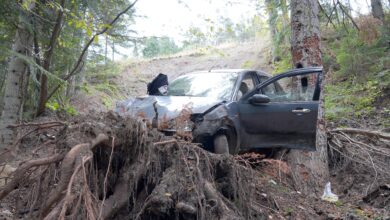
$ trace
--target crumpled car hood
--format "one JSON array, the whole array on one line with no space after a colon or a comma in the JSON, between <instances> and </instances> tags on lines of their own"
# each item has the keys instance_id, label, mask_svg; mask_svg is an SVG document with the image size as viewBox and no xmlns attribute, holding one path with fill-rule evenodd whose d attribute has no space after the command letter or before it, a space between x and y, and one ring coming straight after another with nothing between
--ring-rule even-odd
<instances>
[{"instance_id":1,"label":"crumpled car hood","mask_svg":"<svg viewBox=\"0 0 390 220\"><path fill-rule=\"evenodd\" d=\"M177 96L144 96L127 100L123 102L119 103L119 106L117 106L117 111L121 114L129 114L135 116L151 119L155 117L155 110L153 105L155 104L158 114L159 119L163 118L167 120L173 119L180 115L181 111L184 109L189 109L192 114L201 114L223 101L215 99L208 97L199 97Z\"/></svg>"}]
</instances>

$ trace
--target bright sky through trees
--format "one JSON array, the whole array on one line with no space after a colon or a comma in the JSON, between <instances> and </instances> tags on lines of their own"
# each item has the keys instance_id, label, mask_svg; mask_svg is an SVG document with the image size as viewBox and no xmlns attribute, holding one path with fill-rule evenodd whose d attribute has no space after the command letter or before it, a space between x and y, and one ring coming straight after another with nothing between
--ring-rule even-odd
<instances>
[{"instance_id":1,"label":"bright sky through trees","mask_svg":"<svg viewBox=\"0 0 390 220\"><path fill-rule=\"evenodd\" d=\"M191 0L140 0L136 6L137 15L142 17L136 18L136 23L134 29L138 31L140 36L168 36L173 38L178 42L182 41L184 32L191 26L204 27L208 24L206 23L212 21L217 23L219 18L224 17L230 18L233 22L237 23L245 19L251 18L257 13L262 10L256 8L256 0ZM354 9L353 14L356 15L359 13L365 14L369 12L369 8L366 1L362 0L352 0L351 5Z\"/></svg>"},{"instance_id":2,"label":"bright sky through trees","mask_svg":"<svg viewBox=\"0 0 390 220\"><path fill-rule=\"evenodd\" d=\"M137 18L135 28L141 36L168 36L173 38L177 41L183 40L182 34L192 26L202 27L206 26L207 22L218 22L218 19L222 17L229 17L234 22L238 23L239 21L253 17L256 13L255 1L247 0L242 1L208 0L141 0L137 3L136 10L138 16L146 16Z\"/></svg>"}]
</instances>

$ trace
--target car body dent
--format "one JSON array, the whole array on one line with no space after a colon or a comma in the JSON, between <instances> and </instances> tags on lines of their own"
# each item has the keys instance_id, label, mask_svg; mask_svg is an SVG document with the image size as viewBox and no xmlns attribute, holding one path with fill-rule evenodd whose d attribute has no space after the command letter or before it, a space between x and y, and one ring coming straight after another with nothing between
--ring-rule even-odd
<instances>
[{"instance_id":1,"label":"car body dent","mask_svg":"<svg viewBox=\"0 0 390 220\"><path fill-rule=\"evenodd\" d=\"M205 148L210 150L213 137L219 134L226 134L228 138L229 146L229 151L233 153L237 151L239 144L238 140L239 136L237 132L239 129L239 125L237 108L231 108L234 104L234 102L225 102L215 107L211 110L206 112L202 115L197 117L201 117L201 120L196 120L194 128L192 132L195 141L203 144Z\"/></svg>"}]
</instances>

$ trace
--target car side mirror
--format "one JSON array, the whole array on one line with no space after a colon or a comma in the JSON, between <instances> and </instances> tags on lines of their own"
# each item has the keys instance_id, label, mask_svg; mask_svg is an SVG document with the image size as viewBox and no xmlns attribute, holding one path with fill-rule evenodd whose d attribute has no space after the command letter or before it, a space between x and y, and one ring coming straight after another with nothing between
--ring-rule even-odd
<instances>
[{"instance_id":1,"label":"car side mirror","mask_svg":"<svg viewBox=\"0 0 390 220\"><path fill-rule=\"evenodd\" d=\"M257 104L263 104L268 103L270 102L270 98L268 96L261 94L257 94L253 95L253 96L249 98L249 102L252 104L256 105Z\"/></svg>"}]
</instances>

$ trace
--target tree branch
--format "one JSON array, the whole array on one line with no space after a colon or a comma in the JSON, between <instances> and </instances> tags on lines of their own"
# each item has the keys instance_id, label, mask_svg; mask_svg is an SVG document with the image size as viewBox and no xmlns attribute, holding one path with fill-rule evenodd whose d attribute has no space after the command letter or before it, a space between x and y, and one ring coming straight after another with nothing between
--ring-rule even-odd
<instances>
[{"instance_id":1,"label":"tree branch","mask_svg":"<svg viewBox=\"0 0 390 220\"><path fill-rule=\"evenodd\" d=\"M350 19L357 30L360 31L360 29L353 19L351 15L346 11L342 3L338 0L337 0L337 4L339 4L341 9L345 15L348 15L346 16Z\"/></svg>"},{"instance_id":2,"label":"tree branch","mask_svg":"<svg viewBox=\"0 0 390 220\"><path fill-rule=\"evenodd\" d=\"M112 26L122 15L126 13L135 5L138 0L136 0L121 12L107 25L103 29L92 36L92 37L84 47L76 63L72 69L69 74L68 74L62 79L65 81L69 80L72 76L76 74L79 67L83 60L85 54L89 47L94 41L96 37L102 34L103 34L112 27ZM60 83L55 87L47 97L45 102L47 102L61 86L62 84Z\"/></svg>"},{"instance_id":3,"label":"tree branch","mask_svg":"<svg viewBox=\"0 0 390 220\"><path fill-rule=\"evenodd\" d=\"M362 129L350 128L338 128L336 129L331 130L328 132L342 132L355 134L359 134L373 137L377 137L385 139L390 140L390 134L388 133L381 132L377 131L366 130Z\"/></svg>"},{"instance_id":4,"label":"tree branch","mask_svg":"<svg viewBox=\"0 0 390 220\"><path fill-rule=\"evenodd\" d=\"M334 28L335 30L336 28L336 27L334 23L332 22L331 18L326 12L318 0L317 1L319 6L321 10L324 14L328 20L327 24L328 23L330 22Z\"/></svg>"}]
</instances>

